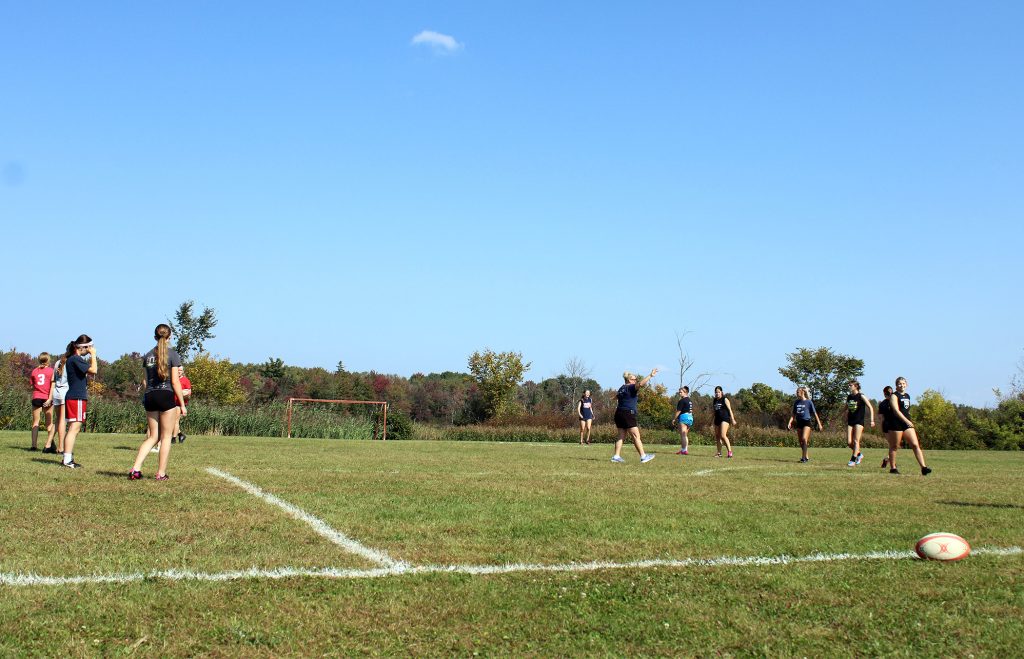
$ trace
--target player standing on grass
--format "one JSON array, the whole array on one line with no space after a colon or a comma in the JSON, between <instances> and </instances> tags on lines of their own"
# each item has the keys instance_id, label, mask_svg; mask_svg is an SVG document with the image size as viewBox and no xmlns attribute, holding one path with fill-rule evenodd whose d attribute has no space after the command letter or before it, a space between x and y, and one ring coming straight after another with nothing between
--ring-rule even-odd
<instances>
[{"instance_id":1,"label":"player standing on grass","mask_svg":"<svg viewBox=\"0 0 1024 659\"><path fill-rule=\"evenodd\" d=\"M636 419L638 398L638 387L642 387L656 375L658 369L653 369L650 374L637 383L637 376L627 371L623 373L625 383L618 390L616 395L617 405L614 418L618 433L618 437L615 443L614 454L610 461L617 463L625 463L620 453L625 439L628 434L640 456L641 464L654 459L655 455L645 453Z\"/></svg>"},{"instance_id":2,"label":"player standing on grass","mask_svg":"<svg viewBox=\"0 0 1024 659\"><path fill-rule=\"evenodd\" d=\"M801 449L800 463L806 463L810 461L808 453L812 423L812 419L817 422L818 430L822 430L822 424L806 387L797 387L797 399L794 403L793 410L786 429L793 429L795 423L797 430L798 441Z\"/></svg>"},{"instance_id":3,"label":"player standing on grass","mask_svg":"<svg viewBox=\"0 0 1024 659\"><path fill-rule=\"evenodd\" d=\"M847 399L846 413L848 445L852 452L848 466L852 467L860 464L863 458L860 446L861 438L864 430L865 412L870 411L870 426L875 428L875 410L867 398L861 391L861 384L856 380L851 380L849 384L849 392Z\"/></svg>"},{"instance_id":4,"label":"player standing on grass","mask_svg":"<svg viewBox=\"0 0 1024 659\"><path fill-rule=\"evenodd\" d=\"M38 358L38 366L32 370L30 375L33 392L32 399L31 451L39 450L37 445L40 419L44 410L47 431L49 436L52 426L52 401L51 392L54 370L49 366L50 360L50 354L42 351Z\"/></svg>"},{"instance_id":5,"label":"player standing on grass","mask_svg":"<svg viewBox=\"0 0 1024 659\"><path fill-rule=\"evenodd\" d=\"M178 368L179 374L179 380L184 398L180 399L175 395L175 404L180 407L187 406L189 402L191 393L191 383L189 379L185 374L183 365ZM181 430L180 423L181 419L179 414L179 418L175 422L175 426L172 435L172 444L176 439L178 443L183 443L187 437Z\"/></svg>"},{"instance_id":6,"label":"player standing on grass","mask_svg":"<svg viewBox=\"0 0 1024 659\"><path fill-rule=\"evenodd\" d=\"M77 352L73 341L66 346L66 351L58 361L54 371L50 394L53 410L53 423L48 431L48 437L46 445L43 450L44 453L59 453L63 454L66 431L65 400L69 387L68 383L66 361ZM57 441L56 448L52 445L55 437Z\"/></svg>"},{"instance_id":7,"label":"player standing on grass","mask_svg":"<svg viewBox=\"0 0 1024 659\"><path fill-rule=\"evenodd\" d=\"M580 445L591 445L591 430L594 417L593 410L593 403L590 390L585 390L580 400L578 401L576 410L579 418L580 426ZM584 442L584 434L587 436Z\"/></svg>"},{"instance_id":8,"label":"player standing on grass","mask_svg":"<svg viewBox=\"0 0 1024 659\"><path fill-rule=\"evenodd\" d=\"M68 391L65 401L65 413L68 424L64 445L63 458L63 467L74 469L83 466L73 460L73 451L76 438L86 419L88 396L88 375L95 375L98 371L98 358L91 338L83 333L75 342L76 354L68 357L65 365L68 382Z\"/></svg>"},{"instance_id":9,"label":"player standing on grass","mask_svg":"<svg viewBox=\"0 0 1024 659\"><path fill-rule=\"evenodd\" d=\"M676 407L676 412L672 423L679 423L679 428L681 444L681 449L676 453L679 455L688 455L688 437L689 429L694 425L694 418L692 412L692 403L689 396L689 390L688 386L682 386L677 393L680 397Z\"/></svg>"},{"instance_id":10,"label":"player standing on grass","mask_svg":"<svg viewBox=\"0 0 1024 659\"><path fill-rule=\"evenodd\" d=\"M142 362L146 377L146 386L143 401L147 416L148 435L140 446L129 479L137 480L142 478L141 468L149 452L159 440L160 446L157 472L155 478L158 482L168 480L167 469L171 444L170 439L179 415L187 415L180 379L181 358L169 345L171 330L167 324L160 324L153 330L157 345L143 356Z\"/></svg>"},{"instance_id":11,"label":"player standing on grass","mask_svg":"<svg viewBox=\"0 0 1024 659\"><path fill-rule=\"evenodd\" d=\"M899 474L895 461L896 453L902 440L906 440L913 452L920 466L922 475L926 476L933 471L926 466L923 452L920 446L915 427L909 416L910 396L906 393L907 385L907 380L900 376L895 382L896 390L888 396L885 417L886 435L889 445L889 453L888 462L891 474Z\"/></svg>"},{"instance_id":12,"label":"player standing on grass","mask_svg":"<svg viewBox=\"0 0 1024 659\"><path fill-rule=\"evenodd\" d=\"M725 395L722 386L716 386L714 392L713 406L714 412L714 427L717 450L716 457L722 457L722 448L723 442L727 450L727 458L733 458L733 453L730 442L728 438L728 432L730 425L734 426L739 424L734 417L729 399Z\"/></svg>"}]
</instances>

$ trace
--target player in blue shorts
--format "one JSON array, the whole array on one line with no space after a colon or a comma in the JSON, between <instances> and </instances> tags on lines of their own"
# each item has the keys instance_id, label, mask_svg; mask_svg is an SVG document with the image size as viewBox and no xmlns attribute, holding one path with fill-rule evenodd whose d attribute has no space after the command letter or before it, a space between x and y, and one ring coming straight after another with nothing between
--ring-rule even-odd
<instances>
[{"instance_id":1,"label":"player in blue shorts","mask_svg":"<svg viewBox=\"0 0 1024 659\"><path fill-rule=\"evenodd\" d=\"M679 401L677 402L675 415L673 419L673 424L678 423L681 443L681 447L677 454L682 455L688 455L688 434L690 429L694 423L694 418L692 412L692 404L689 394L689 390L688 386L683 386L678 390Z\"/></svg>"}]
</instances>

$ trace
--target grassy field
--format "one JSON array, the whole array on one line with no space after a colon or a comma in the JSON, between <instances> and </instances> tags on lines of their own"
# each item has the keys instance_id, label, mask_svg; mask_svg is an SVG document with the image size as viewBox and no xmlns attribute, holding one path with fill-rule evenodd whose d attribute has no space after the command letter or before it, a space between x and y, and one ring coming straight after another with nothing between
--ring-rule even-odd
<instances>
[{"instance_id":1,"label":"grassy field","mask_svg":"<svg viewBox=\"0 0 1024 659\"><path fill-rule=\"evenodd\" d=\"M848 469L845 449L818 449L804 466L796 449L739 448L733 461L713 458L713 447L699 446L686 458L662 451L654 462L642 466L630 447L625 465L611 465L609 446L516 443L380 442L197 437L173 449L169 482L152 481L156 455L147 460L145 481L126 480L139 437L83 434L75 451L83 470L61 470L53 457L27 451L28 433L2 432L0 441L0 655L141 656L247 656L384 654L457 655L1019 656L1024 645L1024 555L977 551L1024 546L1024 455L1004 452L929 452L933 475L920 477L909 452L901 452L900 477L878 469L883 452L873 449L860 467ZM966 536L977 552L960 563L926 562L905 557L918 537L937 530ZM731 561L782 556L812 559L805 561Z\"/></svg>"}]
</instances>

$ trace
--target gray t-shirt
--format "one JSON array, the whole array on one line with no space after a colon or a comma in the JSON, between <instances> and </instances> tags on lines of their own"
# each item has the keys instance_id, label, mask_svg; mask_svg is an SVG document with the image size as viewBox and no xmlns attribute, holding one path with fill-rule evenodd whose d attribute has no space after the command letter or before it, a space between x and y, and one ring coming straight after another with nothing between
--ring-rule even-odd
<instances>
[{"instance_id":1,"label":"gray t-shirt","mask_svg":"<svg viewBox=\"0 0 1024 659\"><path fill-rule=\"evenodd\" d=\"M168 370L168 375L166 380L161 380L158 374L157 365L156 348L152 349L143 356L142 360L146 375L146 393L156 390L173 390L170 367ZM168 365L172 368L176 367L181 368L182 364L180 357L175 350L168 348Z\"/></svg>"}]
</instances>

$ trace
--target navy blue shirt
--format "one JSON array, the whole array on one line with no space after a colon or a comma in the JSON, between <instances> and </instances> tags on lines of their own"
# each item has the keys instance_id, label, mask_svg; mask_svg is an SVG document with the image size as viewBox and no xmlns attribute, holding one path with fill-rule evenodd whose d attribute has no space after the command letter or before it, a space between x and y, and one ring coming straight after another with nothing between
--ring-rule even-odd
<instances>
[{"instance_id":1,"label":"navy blue shirt","mask_svg":"<svg viewBox=\"0 0 1024 659\"><path fill-rule=\"evenodd\" d=\"M680 399L677 403L676 407L678 412L682 414L688 413L692 413L692 404L690 399L688 396Z\"/></svg>"},{"instance_id":2,"label":"navy blue shirt","mask_svg":"<svg viewBox=\"0 0 1024 659\"><path fill-rule=\"evenodd\" d=\"M810 421L815 411L814 403L808 399L797 399L794 404L793 409L793 416L798 419L804 421Z\"/></svg>"},{"instance_id":3,"label":"navy blue shirt","mask_svg":"<svg viewBox=\"0 0 1024 659\"><path fill-rule=\"evenodd\" d=\"M584 419L593 418L592 403L592 397L582 397L580 401L580 413Z\"/></svg>"},{"instance_id":4,"label":"navy blue shirt","mask_svg":"<svg viewBox=\"0 0 1024 659\"><path fill-rule=\"evenodd\" d=\"M66 400L88 400L87 379L87 374L91 361L91 356L87 358L76 354L68 358L65 367L69 387L68 392L65 397Z\"/></svg>"},{"instance_id":5,"label":"navy blue shirt","mask_svg":"<svg viewBox=\"0 0 1024 659\"><path fill-rule=\"evenodd\" d=\"M637 388L636 384L624 384L618 389L617 396L618 404L617 409L626 409L636 413L638 397Z\"/></svg>"}]
</instances>

